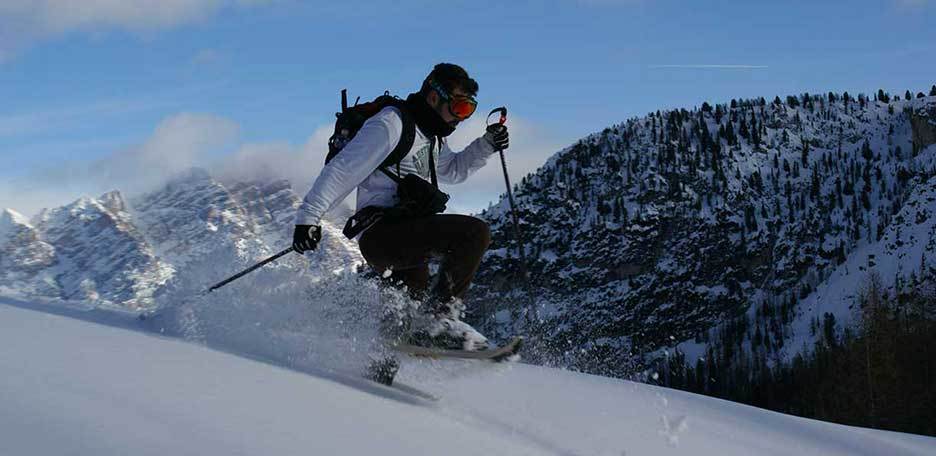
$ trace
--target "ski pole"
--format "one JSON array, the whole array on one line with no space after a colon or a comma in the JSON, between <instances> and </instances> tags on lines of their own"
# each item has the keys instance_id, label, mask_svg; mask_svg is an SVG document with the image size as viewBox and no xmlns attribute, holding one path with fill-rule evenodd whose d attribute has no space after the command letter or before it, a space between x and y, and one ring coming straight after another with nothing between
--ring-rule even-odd
<instances>
[{"instance_id":1,"label":"ski pole","mask_svg":"<svg viewBox=\"0 0 936 456\"><path fill-rule=\"evenodd\" d=\"M295 250L291 247L288 248L254 265L247 269L240 272L233 276L228 278L191 297L198 299L209 294L213 291L230 283L269 263L274 261L287 254ZM142 321L147 320L154 319L158 320L159 316L163 313L164 309L144 311L138 315L138 319Z\"/></svg>"},{"instance_id":2,"label":"ski pole","mask_svg":"<svg viewBox=\"0 0 936 456\"><path fill-rule=\"evenodd\" d=\"M232 282L267 264L276 260L285 255L294 251L293 247L290 247L282 251L228 278L208 288L203 294L207 294Z\"/></svg>"},{"instance_id":3,"label":"ski pole","mask_svg":"<svg viewBox=\"0 0 936 456\"><path fill-rule=\"evenodd\" d=\"M533 301L532 287L528 272L527 261L525 257L525 247L519 223L519 218L512 192L503 148L497 148L501 161L509 203L511 208L512 217L514 229L514 234L518 244L518 254L521 261L521 273L524 279L528 296L531 302L531 306L534 313L536 312L535 305ZM488 116L488 121L494 113L500 113L499 124L505 124L507 120L507 111L506 107L500 107L491 111Z\"/></svg>"}]
</instances>

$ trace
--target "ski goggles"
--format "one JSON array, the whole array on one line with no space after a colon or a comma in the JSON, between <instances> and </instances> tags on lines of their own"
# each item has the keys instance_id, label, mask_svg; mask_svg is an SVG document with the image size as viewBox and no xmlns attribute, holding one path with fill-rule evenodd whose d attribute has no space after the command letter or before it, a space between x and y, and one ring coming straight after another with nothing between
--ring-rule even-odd
<instances>
[{"instance_id":1,"label":"ski goggles","mask_svg":"<svg viewBox=\"0 0 936 456\"><path fill-rule=\"evenodd\" d=\"M443 100L448 102L450 114L458 120L464 120L471 116L475 111L477 107L477 102L472 96L458 95L450 95L437 83L433 80L429 80L429 84L440 96Z\"/></svg>"}]
</instances>

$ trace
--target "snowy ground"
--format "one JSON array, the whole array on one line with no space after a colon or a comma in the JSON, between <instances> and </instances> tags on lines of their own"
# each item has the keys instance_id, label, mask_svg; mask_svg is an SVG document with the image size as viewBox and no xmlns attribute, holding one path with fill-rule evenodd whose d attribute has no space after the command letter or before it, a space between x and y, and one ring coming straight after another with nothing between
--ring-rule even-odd
<instances>
[{"instance_id":1,"label":"snowy ground","mask_svg":"<svg viewBox=\"0 0 936 456\"><path fill-rule=\"evenodd\" d=\"M374 455L501 455L551 454L568 455L740 455L763 454L832 455L936 455L936 439L836 425L788 416L691 394L617 380L519 364L499 365L468 362L408 361L400 376L402 381L442 397L433 403L343 374L306 368L297 370L134 329L133 319L57 310L89 321L28 309L29 304L0 299L0 455L306 455L323 454Z\"/></svg>"}]
</instances>

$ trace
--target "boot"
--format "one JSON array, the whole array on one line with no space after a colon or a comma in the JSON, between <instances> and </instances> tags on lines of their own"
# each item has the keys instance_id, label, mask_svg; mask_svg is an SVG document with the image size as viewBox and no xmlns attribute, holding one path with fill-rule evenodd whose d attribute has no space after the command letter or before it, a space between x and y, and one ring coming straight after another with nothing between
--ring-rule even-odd
<instances>
[{"instance_id":1,"label":"boot","mask_svg":"<svg viewBox=\"0 0 936 456\"><path fill-rule=\"evenodd\" d=\"M445 301L434 299L427 301L419 314L414 317L408 342L414 345L460 350L473 351L486 350L489 346L487 338L470 325L461 320L464 314L465 307L461 300L456 298L452 298Z\"/></svg>"}]
</instances>

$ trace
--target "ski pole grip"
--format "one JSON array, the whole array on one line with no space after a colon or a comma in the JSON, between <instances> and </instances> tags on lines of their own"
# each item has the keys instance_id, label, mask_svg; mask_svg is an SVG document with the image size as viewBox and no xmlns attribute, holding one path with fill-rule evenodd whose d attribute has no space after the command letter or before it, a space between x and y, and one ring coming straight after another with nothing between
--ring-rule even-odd
<instances>
[{"instance_id":1,"label":"ski pole grip","mask_svg":"<svg viewBox=\"0 0 936 456\"><path fill-rule=\"evenodd\" d=\"M502 106L491 111L488 116L488 120L490 117L496 113L500 113L500 117L498 123L503 124L505 124L507 120L507 108Z\"/></svg>"}]
</instances>

